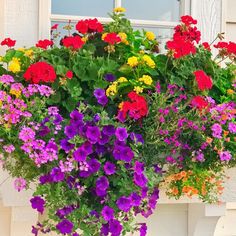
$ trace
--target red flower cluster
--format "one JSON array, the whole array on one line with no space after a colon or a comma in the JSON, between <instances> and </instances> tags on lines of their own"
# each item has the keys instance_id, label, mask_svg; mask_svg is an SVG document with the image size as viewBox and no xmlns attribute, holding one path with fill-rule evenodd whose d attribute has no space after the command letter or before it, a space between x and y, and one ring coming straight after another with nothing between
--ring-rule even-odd
<instances>
[{"instance_id":1,"label":"red flower cluster","mask_svg":"<svg viewBox=\"0 0 236 236\"><path fill-rule=\"evenodd\" d=\"M194 42L199 43L201 34L198 30L196 26L191 26L197 23L196 19L195 21L191 16L182 16L181 19L182 24L175 27L175 31L173 36L173 40L167 42L167 48L173 52L174 59L175 58L179 58L190 54L194 54L196 53L196 49L194 45Z\"/></svg>"},{"instance_id":2,"label":"red flower cluster","mask_svg":"<svg viewBox=\"0 0 236 236\"><path fill-rule=\"evenodd\" d=\"M73 73L70 69L69 72L68 70L65 76L70 79L74 78L73 77Z\"/></svg>"},{"instance_id":3,"label":"red flower cluster","mask_svg":"<svg viewBox=\"0 0 236 236\"><path fill-rule=\"evenodd\" d=\"M116 44L117 43L121 42L121 38L117 35L119 34L113 33L107 33L103 40L105 41L103 42L106 42L112 45Z\"/></svg>"},{"instance_id":4,"label":"red flower cluster","mask_svg":"<svg viewBox=\"0 0 236 236\"><path fill-rule=\"evenodd\" d=\"M85 42L81 39L81 37L77 35L78 36L71 36L65 37L62 41L63 46L68 47L66 48L71 48L75 50L79 49L80 48L84 45Z\"/></svg>"},{"instance_id":5,"label":"red flower cluster","mask_svg":"<svg viewBox=\"0 0 236 236\"><path fill-rule=\"evenodd\" d=\"M38 62L29 66L29 68L28 68L23 76L25 79L25 80L35 84L37 84L41 82L46 83L50 82L54 82L56 78L56 74L53 66L45 62Z\"/></svg>"},{"instance_id":6,"label":"red flower cluster","mask_svg":"<svg viewBox=\"0 0 236 236\"><path fill-rule=\"evenodd\" d=\"M201 111L202 110L207 108L209 104L208 103L203 97L199 96L196 96L192 99L191 104L192 106L197 108L197 109Z\"/></svg>"},{"instance_id":7,"label":"red flower cluster","mask_svg":"<svg viewBox=\"0 0 236 236\"><path fill-rule=\"evenodd\" d=\"M83 34L97 32L101 33L103 30L103 26L96 18L94 19L87 19L78 21L78 23L76 25L76 30L81 33Z\"/></svg>"},{"instance_id":8,"label":"red flower cluster","mask_svg":"<svg viewBox=\"0 0 236 236\"><path fill-rule=\"evenodd\" d=\"M218 53L222 56L227 56L231 55L236 56L236 43L230 42L226 43L228 42L219 42L215 45L213 46L221 51Z\"/></svg>"},{"instance_id":9,"label":"red flower cluster","mask_svg":"<svg viewBox=\"0 0 236 236\"><path fill-rule=\"evenodd\" d=\"M204 90L208 90L212 88L213 84L211 77L208 76L204 71L200 70L196 71L194 73L197 83L199 90L204 91Z\"/></svg>"},{"instance_id":10,"label":"red flower cluster","mask_svg":"<svg viewBox=\"0 0 236 236\"><path fill-rule=\"evenodd\" d=\"M16 40L13 40L9 38L5 38L1 43L2 46L6 45L6 46L10 47L14 47L16 42Z\"/></svg>"},{"instance_id":11,"label":"red flower cluster","mask_svg":"<svg viewBox=\"0 0 236 236\"><path fill-rule=\"evenodd\" d=\"M138 120L146 116L148 111L148 108L147 103L144 97L139 95L138 94L134 92L130 92L128 95L128 96L131 101L126 101L122 103L122 107L120 111L121 111L125 119L127 115L127 113L128 113L130 117L136 120Z\"/></svg>"},{"instance_id":12,"label":"red flower cluster","mask_svg":"<svg viewBox=\"0 0 236 236\"><path fill-rule=\"evenodd\" d=\"M202 45L206 50L211 51L211 50L210 46L208 42L203 42Z\"/></svg>"},{"instance_id":13,"label":"red flower cluster","mask_svg":"<svg viewBox=\"0 0 236 236\"><path fill-rule=\"evenodd\" d=\"M43 49L47 49L50 45L50 47L53 46L54 42L53 44L53 41L46 39L44 40L39 40L37 44L36 43L36 47L42 48Z\"/></svg>"}]
</instances>

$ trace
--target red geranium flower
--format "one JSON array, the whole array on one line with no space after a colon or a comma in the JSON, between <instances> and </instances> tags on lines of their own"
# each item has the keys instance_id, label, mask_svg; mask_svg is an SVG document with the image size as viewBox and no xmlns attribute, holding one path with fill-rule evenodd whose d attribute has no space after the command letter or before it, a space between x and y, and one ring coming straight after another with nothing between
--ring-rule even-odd
<instances>
[{"instance_id":1,"label":"red geranium flower","mask_svg":"<svg viewBox=\"0 0 236 236\"><path fill-rule=\"evenodd\" d=\"M60 24L54 24L51 28L51 30L57 30L59 25Z\"/></svg>"},{"instance_id":2,"label":"red geranium flower","mask_svg":"<svg viewBox=\"0 0 236 236\"><path fill-rule=\"evenodd\" d=\"M70 69L68 72L67 70L66 77L70 79L73 78L73 73Z\"/></svg>"},{"instance_id":3,"label":"red geranium flower","mask_svg":"<svg viewBox=\"0 0 236 236\"><path fill-rule=\"evenodd\" d=\"M194 73L197 83L199 90L204 91L204 90L208 90L212 88L213 84L211 77L208 76L204 71L200 70L196 71Z\"/></svg>"},{"instance_id":4,"label":"red geranium flower","mask_svg":"<svg viewBox=\"0 0 236 236\"><path fill-rule=\"evenodd\" d=\"M119 34L113 33L109 33L104 37L104 41L112 45L116 44L117 43L121 42L121 38L117 35Z\"/></svg>"},{"instance_id":5,"label":"red geranium flower","mask_svg":"<svg viewBox=\"0 0 236 236\"><path fill-rule=\"evenodd\" d=\"M197 20L193 19L191 16L187 15L181 17L181 22L185 24L186 26L190 26L192 24L197 24Z\"/></svg>"},{"instance_id":6,"label":"red geranium flower","mask_svg":"<svg viewBox=\"0 0 236 236\"><path fill-rule=\"evenodd\" d=\"M6 45L6 46L10 47L14 47L16 42L16 40L12 40L11 38L5 38L1 43L2 46Z\"/></svg>"},{"instance_id":7,"label":"red geranium flower","mask_svg":"<svg viewBox=\"0 0 236 236\"><path fill-rule=\"evenodd\" d=\"M192 99L191 104L194 108L195 107L200 110L207 108L209 104L208 103L203 97L199 96L196 96Z\"/></svg>"},{"instance_id":8,"label":"red geranium flower","mask_svg":"<svg viewBox=\"0 0 236 236\"><path fill-rule=\"evenodd\" d=\"M56 74L53 66L45 62L38 62L29 66L29 68L28 68L23 76L25 79L25 80L35 84L37 84L41 82L47 83L50 82L54 82L56 78Z\"/></svg>"},{"instance_id":9,"label":"red geranium flower","mask_svg":"<svg viewBox=\"0 0 236 236\"><path fill-rule=\"evenodd\" d=\"M208 42L203 42L202 45L206 50L211 51L211 50L210 46Z\"/></svg>"},{"instance_id":10,"label":"red geranium flower","mask_svg":"<svg viewBox=\"0 0 236 236\"><path fill-rule=\"evenodd\" d=\"M66 48L71 48L75 50L80 48L84 45L84 41L82 40L80 36L70 36L68 37L67 37L62 40L63 46L68 47Z\"/></svg>"},{"instance_id":11,"label":"red geranium flower","mask_svg":"<svg viewBox=\"0 0 236 236\"><path fill-rule=\"evenodd\" d=\"M101 23L95 18L96 19L89 19L77 21L79 22L76 25L76 30L81 33L83 34L95 32L100 32L100 34L103 30L103 27Z\"/></svg>"},{"instance_id":12,"label":"red geranium flower","mask_svg":"<svg viewBox=\"0 0 236 236\"><path fill-rule=\"evenodd\" d=\"M128 101L123 102L121 110L123 117L126 118L127 114L128 113L130 117L136 120L138 120L146 116L148 111L148 108L147 103L144 97L139 95L138 94L134 92L130 92L128 95L131 101L132 102Z\"/></svg>"},{"instance_id":13,"label":"red geranium flower","mask_svg":"<svg viewBox=\"0 0 236 236\"><path fill-rule=\"evenodd\" d=\"M52 46L53 46L54 42L53 44L53 41L46 39L44 40L39 40L37 44L36 43L36 47L42 48L43 49L47 49L47 47Z\"/></svg>"}]
</instances>

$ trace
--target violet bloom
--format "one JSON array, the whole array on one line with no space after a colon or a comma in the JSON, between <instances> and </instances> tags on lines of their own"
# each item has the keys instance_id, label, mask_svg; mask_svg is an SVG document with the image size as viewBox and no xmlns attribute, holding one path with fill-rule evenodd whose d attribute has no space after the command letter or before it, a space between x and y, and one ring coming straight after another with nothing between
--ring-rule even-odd
<instances>
[{"instance_id":1,"label":"violet bloom","mask_svg":"<svg viewBox=\"0 0 236 236\"><path fill-rule=\"evenodd\" d=\"M96 88L98 89L95 89L93 95L94 93L94 96L98 99L103 97L106 96L105 90L100 88Z\"/></svg>"},{"instance_id":2,"label":"violet bloom","mask_svg":"<svg viewBox=\"0 0 236 236\"><path fill-rule=\"evenodd\" d=\"M144 163L137 161L136 160L134 167L134 171L138 174L142 174L144 170Z\"/></svg>"},{"instance_id":3,"label":"violet bloom","mask_svg":"<svg viewBox=\"0 0 236 236\"><path fill-rule=\"evenodd\" d=\"M70 125L65 127L65 131L64 132L67 137L71 139L72 138L77 134L77 130L75 126L74 125Z\"/></svg>"},{"instance_id":4,"label":"violet bloom","mask_svg":"<svg viewBox=\"0 0 236 236\"><path fill-rule=\"evenodd\" d=\"M62 141L61 139L60 145L63 150L67 153L74 148L74 144L73 144L69 142L69 139L63 139Z\"/></svg>"},{"instance_id":5,"label":"violet bloom","mask_svg":"<svg viewBox=\"0 0 236 236\"><path fill-rule=\"evenodd\" d=\"M204 155L203 153L198 151L196 157L195 157L197 161L202 162L206 161L205 160Z\"/></svg>"},{"instance_id":6,"label":"violet bloom","mask_svg":"<svg viewBox=\"0 0 236 236\"><path fill-rule=\"evenodd\" d=\"M51 170L50 174L53 182L60 182L64 180L65 176L65 175L61 170L59 167L55 167Z\"/></svg>"},{"instance_id":7,"label":"violet bloom","mask_svg":"<svg viewBox=\"0 0 236 236\"><path fill-rule=\"evenodd\" d=\"M121 161L129 162L133 159L134 155L134 154L131 148L127 146L121 146L117 145L114 147L113 154L114 158L117 160L123 160Z\"/></svg>"},{"instance_id":8,"label":"violet bloom","mask_svg":"<svg viewBox=\"0 0 236 236\"><path fill-rule=\"evenodd\" d=\"M26 142L34 140L36 134L35 133L31 128L27 127L23 127L20 132L19 135L19 139L23 141L24 142Z\"/></svg>"},{"instance_id":9,"label":"violet bloom","mask_svg":"<svg viewBox=\"0 0 236 236\"><path fill-rule=\"evenodd\" d=\"M63 119L61 115L59 114L58 114L54 116L53 124L58 125L62 122Z\"/></svg>"},{"instance_id":10,"label":"violet bloom","mask_svg":"<svg viewBox=\"0 0 236 236\"><path fill-rule=\"evenodd\" d=\"M145 223L142 223L140 229L140 236L146 236L147 232L147 227Z\"/></svg>"},{"instance_id":11,"label":"violet bloom","mask_svg":"<svg viewBox=\"0 0 236 236\"><path fill-rule=\"evenodd\" d=\"M141 134L137 134L133 132L130 134L131 141L132 140L137 144L144 144L144 140Z\"/></svg>"},{"instance_id":12,"label":"violet bloom","mask_svg":"<svg viewBox=\"0 0 236 236\"><path fill-rule=\"evenodd\" d=\"M32 200L30 200L32 208L35 209L42 214L44 210L44 206L45 202L40 196L36 196L32 198L30 199Z\"/></svg>"},{"instance_id":13,"label":"violet bloom","mask_svg":"<svg viewBox=\"0 0 236 236\"><path fill-rule=\"evenodd\" d=\"M87 161L87 163L89 167L89 169L91 173L95 173L99 171L97 170L99 170L101 165L99 161L96 159L89 159L91 160Z\"/></svg>"},{"instance_id":14,"label":"violet bloom","mask_svg":"<svg viewBox=\"0 0 236 236\"><path fill-rule=\"evenodd\" d=\"M82 146L85 151L86 151L87 155L89 155L93 153L93 146L90 142L86 141L85 144L84 142Z\"/></svg>"},{"instance_id":15,"label":"violet bloom","mask_svg":"<svg viewBox=\"0 0 236 236\"><path fill-rule=\"evenodd\" d=\"M112 82L116 80L116 78L112 73L108 73L104 75L104 79L109 82Z\"/></svg>"},{"instance_id":16,"label":"violet bloom","mask_svg":"<svg viewBox=\"0 0 236 236\"><path fill-rule=\"evenodd\" d=\"M112 162L107 161L104 166L104 171L107 175L111 175L115 174L116 170L116 168L115 164L111 163Z\"/></svg>"},{"instance_id":17,"label":"violet bloom","mask_svg":"<svg viewBox=\"0 0 236 236\"><path fill-rule=\"evenodd\" d=\"M141 202L141 197L135 192L133 192L130 196L131 201L131 205L134 206L140 206Z\"/></svg>"},{"instance_id":18,"label":"violet bloom","mask_svg":"<svg viewBox=\"0 0 236 236\"><path fill-rule=\"evenodd\" d=\"M95 114L93 118L93 120L95 123L99 122L101 118L99 114Z\"/></svg>"},{"instance_id":19,"label":"violet bloom","mask_svg":"<svg viewBox=\"0 0 236 236\"><path fill-rule=\"evenodd\" d=\"M127 197L123 196L121 197L116 201L117 207L121 210L125 212L128 212L132 206L132 202L130 198L131 197Z\"/></svg>"},{"instance_id":20,"label":"violet bloom","mask_svg":"<svg viewBox=\"0 0 236 236\"><path fill-rule=\"evenodd\" d=\"M14 185L15 189L19 192L25 189L26 187L26 180L24 178L20 177L16 179L15 178Z\"/></svg>"},{"instance_id":21,"label":"violet bloom","mask_svg":"<svg viewBox=\"0 0 236 236\"><path fill-rule=\"evenodd\" d=\"M107 178L108 177L102 176L98 178L96 182L96 188L102 190L106 190L109 186L109 182Z\"/></svg>"},{"instance_id":22,"label":"violet bloom","mask_svg":"<svg viewBox=\"0 0 236 236\"><path fill-rule=\"evenodd\" d=\"M66 219L64 219L64 220L57 224L56 227L58 231L60 231L61 234L71 234L74 226L72 222Z\"/></svg>"},{"instance_id":23,"label":"violet bloom","mask_svg":"<svg viewBox=\"0 0 236 236\"><path fill-rule=\"evenodd\" d=\"M213 137L221 139L222 137L222 128L220 124L216 123L211 127L212 133L213 131L212 135Z\"/></svg>"},{"instance_id":24,"label":"violet bloom","mask_svg":"<svg viewBox=\"0 0 236 236\"><path fill-rule=\"evenodd\" d=\"M134 179L133 179L135 184L140 187L142 188L146 187L148 180L144 174L140 174L134 173Z\"/></svg>"},{"instance_id":25,"label":"violet bloom","mask_svg":"<svg viewBox=\"0 0 236 236\"><path fill-rule=\"evenodd\" d=\"M50 134L50 130L48 126L42 125L44 126L41 126L38 132L39 136L43 137L47 135L49 132Z\"/></svg>"},{"instance_id":26,"label":"violet bloom","mask_svg":"<svg viewBox=\"0 0 236 236\"><path fill-rule=\"evenodd\" d=\"M109 136L108 136L103 133L102 133L101 137L99 141L100 146L101 145L104 145L108 143L109 141Z\"/></svg>"},{"instance_id":27,"label":"violet bloom","mask_svg":"<svg viewBox=\"0 0 236 236\"><path fill-rule=\"evenodd\" d=\"M43 185L47 183L51 183L52 182L52 178L50 174L46 174L48 175L44 175L40 176L39 181L40 184Z\"/></svg>"},{"instance_id":28,"label":"violet bloom","mask_svg":"<svg viewBox=\"0 0 236 236\"><path fill-rule=\"evenodd\" d=\"M220 160L223 161L227 161L231 160L232 156L230 152L228 151L224 151L220 153Z\"/></svg>"},{"instance_id":29,"label":"violet bloom","mask_svg":"<svg viewBox=\"0 0 236 236\"><path fill-rule=\"evenodd\" d=\"M87 156L87 153L84 149L82 145L81 147L77 148L75 152L74 150L73 156L74 160L75 160L79 162L85 161Z\"/></svg>"},{"instance_id":30,"label":"violet bloom","mask_svg":"<svg viewBox=\"0 0 236 236\"><path fill-rule=\"evenodd\" d=\"M229 132L235 134L236 132L236 124L232 122L231 122L228 124L228 128Z\"/></svg>"},{"instance_id":31,"label":"violet bloom","mask_svg":"<svg viewBox=\"0 0 236 236\"><path fill-rule=\"evenodd\" d=\"M123 228L119 221L114 219L110 221L109 224L109 231L111 232L112 236L120 236Z\"/></svg>"},{"instance_id":32,"label":"violet bloom","mask_svg":"<svg viewBox=\"0 0 236 236\"><path fill-rule=\"evenodd\" d=\"M56 215L61 219L62 219L66 216L70 214L74 209L74 207L72 206L67 206L63 208L57 210Z\"/></svg>"},{"instance_id":33,"label":"violet bloom","mask_svg":"<svg viewBox=\"0 0 236 236\"><path fill-rule=\"evenodd\" d=\"M128 134L126 128L120 127L119 126L116 130L115 134L117 139L120 141L124 141L128 138Z\"/></svg>"},{"instance_id":34,"label":"violet bloom","mask_svg":"<svg viewBox=\"0 0 236 236\"><path fill-rule=\"evenodd\" d=\"M98 142L100 138L100 134L101 136L99 128L96 126L89 126L86 131L86 136L90 142L90 143L94 144Z\"/></svg>"},{"instance_id":35,"label":"violet bloom","mask_svg":"<svg viewBox=\"0 0 236 236\"><path fill-rule=\"evenodd\" d=\"M114 135L116 130L115 131L115 127L112 125L108 125L104 126L102 131L105 135L110 136Z\"/></svg>"},{"instance_id":36,"label":"violet bloom","mask_svg":"<svg viewBox=\"0 0 236 236\"><path fill-rule=\"evenodd\" d=\"M155 188L149 199L149 200L148 204L151 209L155 209L156 207L157 201L159 198L159 189Z\"/></svg>"},{"instance_id":37,"label":"violet bloom","mask_svg":"<svg viewBox=\"0 0 236 236\"><path fill-rule=\"evenodd\" d=\"M114 219L114 212L113 208L112 208L108 206L104 206L101 212L101 214L103 217L105 221L109 221L113 219Z\"/></svg>"},{"instance_id":38,"label":"violet bloom","mask_svg":"<svg viewBox=\"0 0 236 236\"><path fill-rule=\"evenodd\" d=\"M84 115L77 110L75 110L70 113L71 123L74 124L82 124L83 122Z\"/></svg>"},{"instance_id":39,"label":"violet bloom","mask_svg":"<svg viewBox=\"0 0 236 236\"><path fill-rule=\"evenodd\" d=\"M97 101L100 105L104 106L108 103L108 99L107 96L103 96L103 97L97 99Z\"/></svg>"},{"instance_id":40,"label":"violet bloom","mask_svg":"<svg viewBox=\"0 0 236 236\"><path fill-rule=\"evenodd\" d=\"M100 232L101 236L108 236L109 232L109 225L107 224L103 224L100 230Z\"/></svg>"}]
</instances>

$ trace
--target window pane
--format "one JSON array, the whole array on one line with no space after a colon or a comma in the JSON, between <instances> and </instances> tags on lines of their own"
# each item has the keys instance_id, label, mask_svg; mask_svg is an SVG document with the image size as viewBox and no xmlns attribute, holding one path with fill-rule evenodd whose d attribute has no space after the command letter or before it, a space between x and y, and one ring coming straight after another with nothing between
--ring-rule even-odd
<instances>
[{"instance_id":1,"label":"window pane","mask_svg":"<svg viewBox=\"0 0 236 236\"><path fill-rule=\"evenodd\" d=\"M52 0L52 14L72 15L83 16L94 16L99 17L107 16L107 13L111 12L113 8L113 0Z\"/></svg>"},{"instance_id":2,"label":"window pane","mask_svg":"<svg viewBox=\"0 0 236 236\"><path fill-rule=\"evenodd\" d=\"M179 20L180 8L180 4L179 0L122 0L122 6L127 9L126 13L127 17L133 19L153 20L168 21L177 21Z\"/></svg>"}]
</instances>

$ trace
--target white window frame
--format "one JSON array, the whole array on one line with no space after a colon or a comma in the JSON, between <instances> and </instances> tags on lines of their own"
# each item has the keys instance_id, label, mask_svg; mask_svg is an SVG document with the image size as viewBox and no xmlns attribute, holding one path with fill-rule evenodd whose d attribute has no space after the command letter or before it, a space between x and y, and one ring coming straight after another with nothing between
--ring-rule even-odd
<instances>
[{"instance_id":1,"label":"white window frame","mask_svg":"<svg viewBox=\"0 0 236 236\"><path fill-rule=\"evenodd\" d=\"M112 19L107 17L82 16L67 15L53 14L51 12L51 0L39 0L39 39L46 39L46 38L50 39L50 35L51 21L63 22L71 20L72 23L76 22L79 20L89 18L96 18L102 23L108 23L112 21ZM179 22L168 21L146 20L130 19L132 25L135 26L141 27L156 28L173 29ZM186 15L186 14L190 15L191 11L191 0L179 0L180 2L180 11L182 15ZM114 3L114 7L118 7L122 6L121 4L122 0L115 0Z\"/></svg>"}]
</instances>

